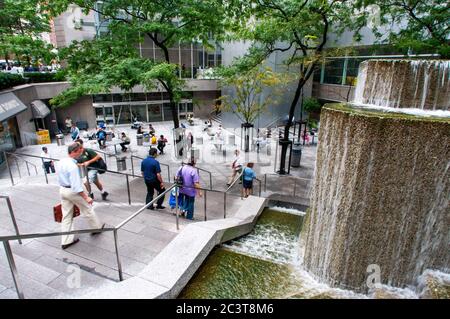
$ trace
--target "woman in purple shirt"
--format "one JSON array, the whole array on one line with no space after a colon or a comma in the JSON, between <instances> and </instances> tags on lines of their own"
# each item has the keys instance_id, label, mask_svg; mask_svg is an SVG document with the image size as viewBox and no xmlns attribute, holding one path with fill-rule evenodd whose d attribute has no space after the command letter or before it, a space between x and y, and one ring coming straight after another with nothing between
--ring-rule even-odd
<instances>
[{"instance_id":1,"label":"woman in purple shirt","mask_svg":"<svg viewBox=\"0 0 450 319\"><path fill-rule=\"evenodd\" d=\"M182 204L181 208L182 212L182 215L186 215L186 218L191 220L193 219L195 198L196 194L202 197L201 187L199 181L199 175L197 169L194 167L196 162L192 159L187 165L183 166L178 170L177 175L182 182L182 186L180 190L180 195L182 198Z\"/></svg>"}]
</instances>

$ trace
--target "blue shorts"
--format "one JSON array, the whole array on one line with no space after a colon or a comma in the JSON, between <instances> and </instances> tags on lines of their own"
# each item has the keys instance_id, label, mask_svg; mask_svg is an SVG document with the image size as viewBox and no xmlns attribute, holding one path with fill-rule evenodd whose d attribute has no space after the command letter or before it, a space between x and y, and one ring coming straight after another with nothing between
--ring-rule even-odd
<instances>
[{"instance_id":1,"label":"blue shorts","mask_svg":"<svg viewBox=\"0 0 450 319\"><path fill-rule=\"evenodd\" d=\"M253 187L253 180L249 181L245 180L243 180L243 187L247 189L252 189Z\"/></svg>"}]
</instances>

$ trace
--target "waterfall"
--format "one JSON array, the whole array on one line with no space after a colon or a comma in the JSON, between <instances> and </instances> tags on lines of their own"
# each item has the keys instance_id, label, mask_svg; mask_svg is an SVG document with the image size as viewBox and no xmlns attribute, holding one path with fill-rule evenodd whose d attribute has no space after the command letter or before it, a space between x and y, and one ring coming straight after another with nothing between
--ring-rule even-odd
<instances>
[{"instance_id":1,"label":"waterfall","mask_svg":"<svg viewBox=\"0 0 450 319\"><path fill-rule=\"evenodd\" d=\"M360 66L354 100L354 104L363 104L397 108L416 108L428 110L450 110L450 87L448 83L450 80L450 61L432 60L411 61L409 60L368 60L361 63Z\"/></svg>"}]
</instances>

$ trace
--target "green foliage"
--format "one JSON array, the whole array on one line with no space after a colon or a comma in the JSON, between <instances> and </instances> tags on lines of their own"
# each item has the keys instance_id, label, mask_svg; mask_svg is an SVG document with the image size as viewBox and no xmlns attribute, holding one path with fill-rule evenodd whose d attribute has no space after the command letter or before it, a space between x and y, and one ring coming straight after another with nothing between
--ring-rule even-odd
<instances>
[{"instance_id":1,"label":"green foliage","mask_svg":"<svg viewBox=\"0 0 450 319\"><path fill-rule=\"evenodd\" d=\"M313 112L321 109L321 105L317 99L315 98L309 97L311 98L306 98L303 103L303 107L305 111L309 112Z\"/></svg>"},{"instance_id":2,"label":"green foliage","mask_svg":"<svg viewBox=\"0 0 450 319\"><path fill-rule=\"evenodd\" d=\"M10 88L14 86L25 84L27 83L27 80L25 79L20 75L16 74L2 73L0 71L0 90L6 89Z\"/></svg>"},{"instance_id":3,"label":"green foliage","mask_svg":"<svg viewBox=\"0 0 450 319\"><path fill-rule=\"evenodd\" d=\"M236 115L245 123L253 123L258 116L267 109L270 104L276 104L277 88L286 82L287 78L274 72L269 68L255 68L245 73L228 73L224 67L221 74L227 75L221 81L221 86L227 86L233 93L233 95L224 95L219 98L222 103L222 109L233 112ZM263 88L271 87L273 89L270 95L262 98Z\"/></svg>"},{"instance_id":4,"label":"green foliage","mask_svg":"<svg viewBox=\"0 0 450 319\"><path fill-rule=\"evenodd\" d=\"M365 13L369 17L375 18L373 28L374 32L382 43L387 43L392 44L403 51L405 54L410 52L419 53L436 53L440 54L442 58L450 58L450 43L449 39L450 29L450 3L446 0L410 0L406 1L392 0L360 0L356 3ZM400 25L403 27L399 30L389 27L393 24ZM386 32L381 32L380 27L385 27L388 31L388 37L384 38Z\"/></svg>"},{"instance_id":5,"label":"green foliage","mask_svg":"<svg viewBox=\"0 0 450 319\"><path fill-rule=\"evenodd\" d=\"M56 56L50 51L54 48L40 39L41 33L50 31L49 23L50 17L46 9L47 5L39 0L3 0L1 3L0 26L0 53L4 58L8 60L10 55L14 55L14 59L25 64L30 64L35 61L39 60L48 63Z\"/></svg>"},{"instance_id":6,"label":"green foliage","mask_svg":"<svg viewBox=\"0 0 450 319\"><path fill-rule=\"evenodd\" d=\"M63 71L60 71L56 73L48 73L34 72L30 72L24 73L24 77L27 79L29 83L38 83L49 82L53 82L66 81L65 76Z\"/></svg>"}]
</instances>

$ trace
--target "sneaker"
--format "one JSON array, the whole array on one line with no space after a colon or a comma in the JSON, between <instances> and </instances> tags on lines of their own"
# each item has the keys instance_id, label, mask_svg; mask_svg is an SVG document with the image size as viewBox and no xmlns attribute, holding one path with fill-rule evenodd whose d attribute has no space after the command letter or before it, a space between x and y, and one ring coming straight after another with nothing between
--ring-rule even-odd
<instances>
[{"instance_id":1,"label":"sneaker","mask_svg":"<svg viewBox=\"0 0 450 319\"><path fill-rule=\"evenodd\" d=\"M107 192L105 192L101 194L103 200L106 200L108 195L110 194Z\"/></svg>"}]
</instances>

